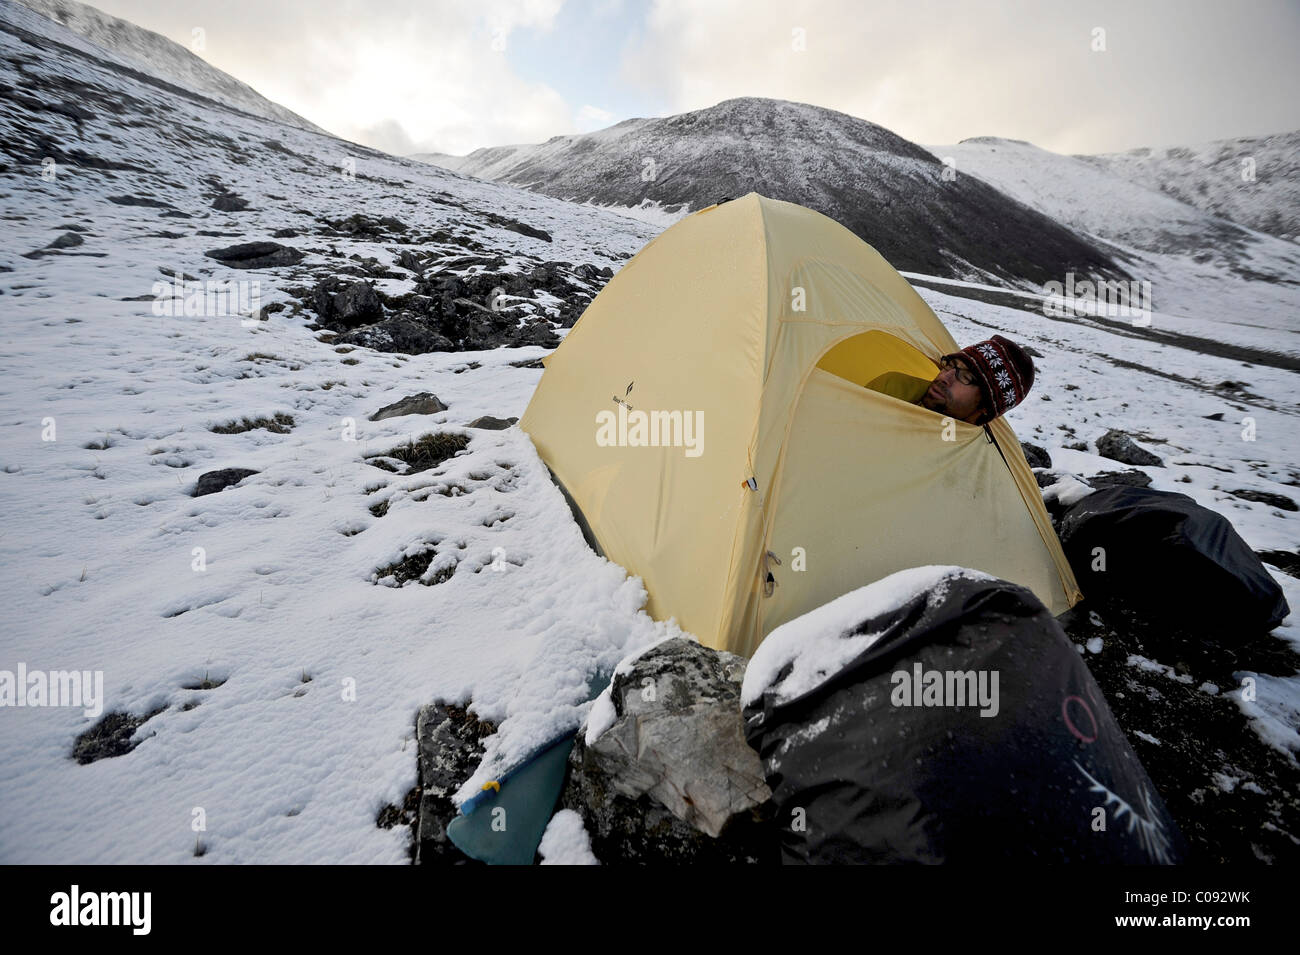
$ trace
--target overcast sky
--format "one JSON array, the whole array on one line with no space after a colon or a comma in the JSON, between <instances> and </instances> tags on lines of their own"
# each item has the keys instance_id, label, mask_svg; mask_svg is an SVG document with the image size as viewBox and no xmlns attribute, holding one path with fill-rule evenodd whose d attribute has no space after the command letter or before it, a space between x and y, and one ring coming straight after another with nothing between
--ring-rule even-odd
<instances>
[{"instance_id":1,"label":"overcast sky","mask_svg":"<svg viewBox=\"0 0 1300 955\"><path fill-rule=\"evenodd\" d=\"M337 135L398 154L423 151L462 154L480 146L543 141L553 136L601 128L631 117L669 115L749 94L812 103L876 122L918 144L943 145L981 134L1023 139L1061 153L1094 153L1300 129L1300 0L1037 0L821 0L262 0L95 0L92 5L189 46L194 27L205 30L204 59Z\"/></svg>"}]
</instances>

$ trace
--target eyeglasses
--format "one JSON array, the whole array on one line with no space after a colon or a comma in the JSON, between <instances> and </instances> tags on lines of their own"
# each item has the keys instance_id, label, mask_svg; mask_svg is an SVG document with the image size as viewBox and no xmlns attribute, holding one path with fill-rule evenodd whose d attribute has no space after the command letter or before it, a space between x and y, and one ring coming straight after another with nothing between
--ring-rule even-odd
<instances>
[{"instance_id":1,"label":"eyeglasses","mask_svg":"<svg viewBox=\"0 0 1300 955\"><path fill-rule=\"evenodd\" d=\"M951 356L944 356L939 361L939 365L941 372L949 369L954 369L956 374L957 380L963 384L970 386L976 385L978 380L974 372L963 364L959 363Z\"/></svg>"}]
</instances>

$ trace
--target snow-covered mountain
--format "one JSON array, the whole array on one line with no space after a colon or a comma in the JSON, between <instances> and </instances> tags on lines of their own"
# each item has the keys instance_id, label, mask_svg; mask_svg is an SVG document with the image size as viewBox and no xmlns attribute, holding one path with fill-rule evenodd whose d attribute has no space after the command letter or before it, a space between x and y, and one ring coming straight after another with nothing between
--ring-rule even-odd
<instances>
[{"instance_id":1,"label":"snow-covered mountain","mask_svg":"<svg viewBox=\"0 0 1300 955\"><path fill-rule=\"evenodd\" d=\"M1157 148L1143 147L1120 153L1079 156L1075 157L1154 191L1165 193L1203 211L1288 240L1300 239L1300 130L1271 135L1220 140L1188 146Z\"/></svg>"},{"instance_id":2,"label":"snow-covered mountain","mask_svg":"<svg viewBox=\"0 0 1300 955\"><path fill-rule=\"evenodd\" d=\"M452 702L497 725L468 791L586 716L591 673L680 630L646 615L643 582L590 551L527 434L468 425L522 414L542 373L536 362L569 330L576 309L660 230L634 218L392 156L225 104L143 70L12 0L0 0L0 215L6 238L0 249L0 495L6 514L0 541L0 669L102 671L101 711L51 706L0 707L0 863L407 862L411 836L405 825L383 827L416 787L415 714L423 703ZM1227 516L1250 546L1295 570L1300 482L1296 289L1202 262L1179 313L1155 309L1149 329L1093 316L1047 317L1041 296L952 279L946 256L935 273L909 277L962 345L1002 332L1035 351L1035 391L1007 417L1020 438L1046 449L1056 467L1084 477L1121 467L1098 453L1097 439L1112 427L1130 432L1164 460L1134 471ZM1243 857L1293 858L1300 811L1294 756L1300 752L1300 678L1260 661L1300 646L1296 618L1219 664L1227 679L1258 677L1258 700L1237 706L1197 666L1098 636L1076 644L1126 698L1124 729L1163 791L1178 790L1202 820L1250 820L1256 834L1234 846ZM923 176L932 162L872 135L861 167ZM1188 696L1213 715L1222 738L1209 748L1177 709ZM1270 567L1292 607L1300 606L1300 580ZM375 413L410 396L422 396L392 418ZM90 741L104 758L78 762L78 744ZM344 311L363 324L333 331ZM223 470L220 493L199 493ZM479 347L504 335L515 348ZM941 244L922 218L911 226Z\"/></svg>"},{"instance_id":3,"label":"snow-covered mountain","mask_svg":"<svg viewBox=\"0 0 1300 955\"><path fill-rule=\"evenodd\" d=\"M64 26L72 33L111 53L122 61L159 78L242 110L287 124L320 132L324 130L288 109L267 99L246 84L207 63L188 49L163 36L74 0L16 0Z\"/></svg>"},{"instance_id":4,"label":"snow-covered mountain","mask_svg":"<svg viewBox=\"0 0 1300 955\"><path fill-rule=\"evenodd\" d=\"M1222 298L1225 305L1215 322L1245 322L1276 330L1273 348L1294 349L1296 325L1290 305L1300 284L1300 245L1208 212L1175 196L1189 190L1169 185L1180 180L1172 168L1163 190L1138 183L1109 165L1092 161L1095 157L1061 155L1019 140L977 136L954 145L926 147L936 156L952 162L958 174L978 177L1015 199L1122 253L1132 276L1152 283L1152 296L1163 311L1193 320L1204 313L1207 298ZM1272 191L1281 203L1278 214L1291 215L1295 204L1285 201L1286 184ZM1204 181L1204 177L1192 176L1186 185ZM1213 329L1206 327L1198 333L1213 336Z\"/></svg>"},{"instance_id":5,"label":"snow-covered mountain","mask_svg":"<svg viewBox=\"0 0 1300 955\"><path fill-rule=\"evenodd\" d=\"M665 118L632 119L593 133L555 137L541 144L478 149L465 157L417 156L469 175L518 185L561 198L623 207L649 205L686 211L751 191L809 206L843 223L901 269L954 278L1035 288L1067 272L1123 277L1127 271L1111 252L970 177L948 180L942 164L926 150L873 123L834 110L776 99L745 97Z\"/></svg>"}]
</instances>

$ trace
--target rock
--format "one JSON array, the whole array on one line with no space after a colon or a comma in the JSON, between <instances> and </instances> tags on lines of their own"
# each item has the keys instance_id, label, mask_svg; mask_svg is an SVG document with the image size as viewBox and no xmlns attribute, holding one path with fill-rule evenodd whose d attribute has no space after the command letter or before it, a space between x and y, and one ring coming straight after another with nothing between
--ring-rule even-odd
<instances>
[{"instance_id":1,"label":"rock","mask_svg":"<svg viewBox=\"0 0 1300 955\"><path fill-rule=\"evenodd\" d=\"M60 236L46 246L46 248L55 249L69 248L79 246L84 243L84 238L75 232L66 232Z\"/></svg>"},{"instance_id":2,"label":"rock","mask_svg":"<svg viewBox=\"0 0 1300 955\"><path fill-rule=\"evenodd\" d=\"M1087 483L1094 488L1123 485L1121 486L1148 487L1151 483L1151 478L1143 472L1132 469L1120 472L1101 472L1091 476L1087 479Z\"/></svg>"},{"instance_id":3,"label":"rock","mask_svg":"<svg viewBox=\"0 0 1300 955\"><path fill-rule=\"evenodd\" d=\"M299 236L299 232L291 228L282 228L274 231L271 235L275 238L289 238Z\"/></svg>"},{"instance_id":4,"label":"rock","mask_svg":"<svg viewBox=\"0 0 1300 955\"><path fill-rule=\"evenodd\" d=\"M296 264L304 258L303 253L297 249L274 242L258 241L205 251L205 255L215 259L230 267L250 269L282 266Z\"/></svg>"},{"instance_id":5,"label":"rock","mask_svg":"<svg viewBox=\"0 0 1300 955\"><path fill-rule=\"evenodd\" d=\"M483 738L496 730L492 724L478 720L464 708L439 703L421 707L417 720L419 801L418 817L416 826L417 860L419 864L472 863L447 837L446 827L458 812L451 797L476 769L484 754Z\"/></svg>"},{"instance_id":6,"label":"rock","mask_svg":"<svg viewBox=\"0 0 1300 955\"><path fill-rule=\"evenodd\" d=\"M593 852L604 862L751 862L775 860L776 840L770 825L770 795L758 756L747 744L743 735L739 697L746 661L732 654L717 652L678 637L658 645L636 659L627 673L618 673L592 713L599 714L602 706L613 706L613 723L588 746L582 729L571 754L562 806L579 812L592 839Z\"/></svg>"},{"instance_id":7,"label":"rock","mask_svg":"<svg viewBox=\"0 0 1300 955\"><path fill-rule=\"evenodd\" d=\"M410 227L394 217L374 217L358 213L342 219L321 218L327 227L322 230L325 235L344 235L375 240L386 239L401 242L408 242L407 234Z\"/></svg>"},{"instance_id":8,"label":"rock","mask_svg":"<svg viewBox=\"0 0 1300 955\"><path fill-rule=\"evenodd\" d=\"M24 258L38 259L62 249L75 247L84 244L84 238L74 232L66 232L41 249L35 250L24 254Z\"/></svg>"},{"instance_id":9,"label":"rock","mask_svg":"<svg viewBox=\"0 0 1300 955\"><path fill-rule=\"evenodd\" d=\"M1262 561L1271 564L1292 577L1300 578L1300 553L1291 551L1268 550L1255 552Z\"/></svg>"},{"instance_id":10,"label":"rock","mask_svg":"<svg viewBox=\"0 0 1300 955\"><path fill-rule=\"evenodd\" d=\"M1298 511L1300 507L1292 499L1280 494L1249 489L1227 490L1234 496L1246 500L1267 504L1288 511Z\"/></svg>"},{"instance_id":11,"label":"rock","mask_svg":"<svg viewBox=\"0 0 1300 955\"><path fill-rule=\"evenodd\" d=\"M218 211L228 212L241 211L247 209L249 205L248 201L233 193L225 193L218 196L210 207Z\"/></svg>"},{"instance_id":12,"label":"rock","mask_svg":"<svg viewBox=\"0 0 1300 955\"><path fill-rule=\"evenodd\" d=\"M330 325L343 330L373 323L383 318L383 306L374 288L365 281L348 282L334 275L318 283L312 291L312 302L321 323Z\"/></svg>"},{"instance_id":13,"label":"rock","mask_svg":"<svg viewBox=\"0 0 1300 955\"><path fill-rule=\"evenodd\" d=\"M335 338L333 344L348 344L371 348L377 351L391 353L414 354L443 351L456 351L456 345L448 338L429 327L429 325L406 314L401 314L377 323L360 327Z\"/></svg>"},{"instance_id":14,"label":"rock","mask_svg":"<svg viewBox=\"0 0 1300 955\"><path fill-rule=\"evenodd\" d=\"M425 266L420 260L418 256L410 250L405 249L400 251L396 260L398 265L422 277L425 270Z\"/></svg>"},{"instance_id":15,"label":"rock","mask_svg":"<svg viewBox=\"0 0 1300 955\"><path fill-rule=\"evenodd\" d=\"M1021 441L1021 447L1027 462L1031 468L1051 468L1052 465L1050 456L1046 450L1036 445Z\"/></svg>"},{"instance_id":16,"label":"rock","mask_svg":"<svg viewBox=\"0 0 1300 955\"><path fill-rule=\"evenodd\" d=\"M199 476L196 488L192 496L196 497L219 492L230 486L236 485L246 477L260 472L255 470L242 468L227 468L214 471L207 472Z\"/></svg>"},{"instance_id":17,"label":"rock","mask_svg":"<svg viewBox=\"0 0 1300 955\"><path fill-rule=\"evenodd\" d=\"M1111 429L1096 442L1099 455L1130 465L1164 467L1162 459L1140 447L1123 431Z\"/></svg>"},{"instance_id":18,"label":"rock","mask_svg":"<svg viewBox=\"0 0 1300 955\"><path fill-rule=\"evenodd\" d=\"M543 230L528 225L513 219L502 219L493 217L496 222L503 228L526 236L536 238L548 242L552 241L551 235Z\"/></svg>"},{"instance_id":19,"label":"rock","mask_svg":"<svg viewBox=\"0 0 1300 955\"><path fill-rule=\"evenodd\" d=\"M534 322L521 329L510 344L510 347L521 347L529 345L536 345L544 347L557 347L561 339L546 322Z\"/></svg>"},{"instance_id":20,"label":"rock","mask_svg":"<svg viewBox=\"0 0 1300 955\"><path fill-rule=\"evenodd\" d=\"M121 196L109 196L108 201L121 205L130 206L137 206L155 208L171 208L170 204L155 199L130 195L123 195Z\"/></svg>"},{"instance_id":21,"label":"rock","mask_svg":"<svg viewBox=\"0 0 1300 955\"><path fill-rule=\"evenodd\" d=\"M373 421L383 420L389 418L413 414L435 414L447 410L447 406L431 393L424 392L409 396L383 407L369 416L368 420Z\"/></svg>"},{"instance_id":22,"label":"rock","mask_svg":"<svg viewBox=\"0 0 1300 955\"><path fill-rule=\"evenodd\" d=\"M1222 421L1224 417L1224 413L1222 412L1212 414L1203 416L1202 417L1208 420L1218 421Z\"/></svg>"},{"instance_id":23,"label":"rock","mask_svg":"<svg viewBox=\"0 0 1300 955\"><path fill-rule=\"evenodd\" d=\"M485 415L477 418L467 424L465 427L488 430L503 430L509 428L519 420L517 416L504 419L489 415Z\"/></svg>"},{"instance_id":24,"label":"rock","mask_svg":"<svg viewBox=\"0 0 1300 955\"><path fill-rule=\"evenodd\" d=\"M333 304L335 317L342 323L349 326L372 323L383 316L382 306L373 287L365 282L354 282L344 288L334 297Z\"/></svg>"}]
</instances>

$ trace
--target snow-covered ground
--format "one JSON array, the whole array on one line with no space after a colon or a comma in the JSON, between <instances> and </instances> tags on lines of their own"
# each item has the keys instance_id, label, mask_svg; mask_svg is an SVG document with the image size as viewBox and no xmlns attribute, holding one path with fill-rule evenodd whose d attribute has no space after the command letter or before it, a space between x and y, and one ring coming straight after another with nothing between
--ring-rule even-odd
<instances>
[{"instance_id":1,"label":"snow-covered ground","mask_svg":"<svg viewBox=\"0 0 1300 955\"><path fill-rule=\"evenodd\" d=\"M285 311L248 324L238 315L157 316L153 285L175 269L207 279L259 280L264 305L364 255L392 263L401 249L390 242L319 236L319 216L397 216L420 231L465 230L501 254L619 266L657 231L628 216L464 177L169 93L89 59L42 52L7 28L68 40L57 26L2 0L3 80L57 103L69 93L38 80L49 73L128 96L121 113L101 107L84 125L54 111L39 115L50 136L134 169L63 168L47 182L38 163L10 163L0 174L0 211L7 235L0 253L0 501L7 515L0 541L0 668L103 670L105 712L152 713L130 755L81 765L70 757L74 739L97 721L75 706L0 709L0 862L406 862L407 830L376 827L376 814L415 786L414 719L421 703L471 701L479 717L501 723L484 763L461 795L585 715L588 677L678 630L645 616L642 583L588 549L526 434L463 428L478 415L521 416L542 371L511 364L546 353L540 348L411 356L336 349ZM1157 488L1184 492L1227 516L1255 549L1297 550L1297 515L1227 494L1242 487L1300 497L1300 444L1293 374L922 288L922 293L962 345L999 331L1040 351L1035 392L1008 417L1020 438L1047 447L1056 465L1082 475L1123 467L1063 444L1126 428L1168 464L1145 469ZM308 253L300 266L243 272L220 266L203 251L289 228L302 234L281 240ZM431 470L399 476L365 460L434 430L469 434L468 451ZM1300 679L1260 681L1261 735L1286 748L1300 719L1285 720ZM429 572L454 570L442 584L389 586L380 570L430 547L437 553ZM420 391L433 391L450 409L437 415L367 421L379 407ZM1294 318L1273 335L1216 320L1217 299L1200 318L1223 340L1255 345L1296 333ZM548 860L584 858L585 839L566 816L551 827ZM234 489L191 498L199 474L228 466L258 470ZM290 432L214 433L214 426L283 413L295 419ZM480 221L475 209L506 215L552 233L550 244ZM210 210L210 175L252 202L244 213ZM0 136L20 142L28 106L0 107ZM30 260L70 225L84 226L84 244ZM193 219L107 201L123 194L163 200ZM1293 607L1300 606L1299 581L1277 574ZM1213 391L1225 379L1246 383L1246 397ZM1277 634L1300 645L1294 614ZM413 278L386 280L392 294L413 288ZM1256 440L1242 440L1245 417L1254 418ZM141 123L138 102L159 118ZM350 156L357 177L338 174Z\"/></svg>"}]
</instances>

